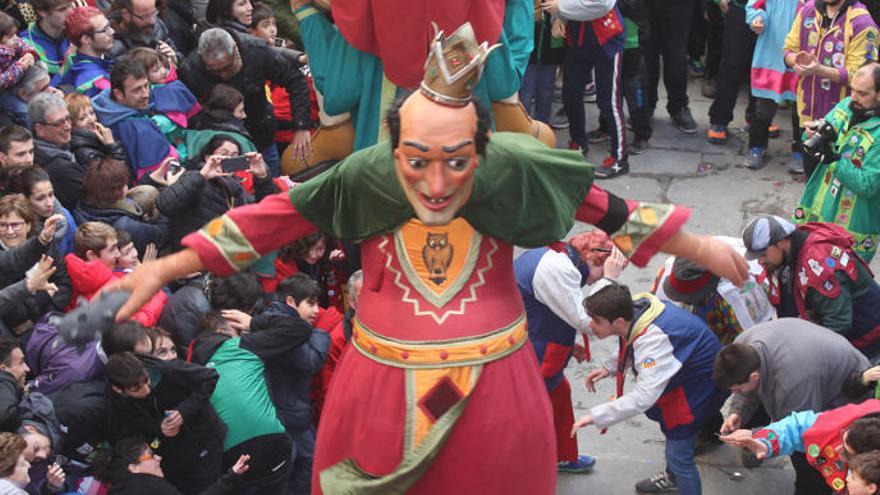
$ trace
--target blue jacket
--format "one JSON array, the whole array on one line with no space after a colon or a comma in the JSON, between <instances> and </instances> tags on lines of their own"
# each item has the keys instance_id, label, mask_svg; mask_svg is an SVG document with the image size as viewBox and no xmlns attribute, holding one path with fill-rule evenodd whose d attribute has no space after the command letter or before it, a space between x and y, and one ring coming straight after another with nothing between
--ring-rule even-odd
<instances>
[{"instance_id":1,"label":"blue jacket","mask_svg":"<svg viewBox=\"0 0 880 495\"><path fill-rule=\"evenodd\" d=\"M287 431L307 429L312 425L312 406L310 396L312 376L320 371L329 352L330 338L326 332L314 328L307 341L283 354L265 360L270 394L275 405L278 417ZM274 301L261 313L254 317L251 323L252 333L273 328L278 329L289 325L293 328L302 325L302 321L295 309L280 301Z\"/></svg>"},{"instance_id":2,"label":"blue jacket","mask_svg":"<svg viewBox=\"0 0 880 495\"><path fill-rule=\"evenodd\" d=\"M112 61L105 58L94 57L80 53L76 53L70 58L70 63L61 79L60 84L72 86L76 91L92 98L96 96L101 91L110 87L109 74L112 67Z\"/></svg>"},{"instance_id":3,"label":"blue jacket","mask_svg":"<svg viewBox=\"0 0 880 495\"><path fill-rule=\"evenodd\" d=\"M111 89L105 89L93 98L93 105L97 116L100 122L111 129L115 137L123 144L130 159L133 177L139 177L138 170L151 168L157 165L168 156L172 149L171 144L156 124L149 118L154 108L153 99L146 110L138 110L118 103L111 98Z\"/></svg>"},{"instance_id":4,"label":"blue jacket","mask_svg":"<svg viewBox=\"0 0 880 495\"><path fill-rule=\"evenodd\" d=\"M583 294L581 290L589 274L589 267L581 261L578 255L568 243L561 252L545 247L528 250L514 261L515 278L525 307L528 323L528 335L540 363L543 377L548 390L553 390L563 380L563 372L570 358L577 333L586 329L587 315L581 303ZM545 282L551 282L553 286L547 286Z\"/></svg>"},{"instance_id":5,"label":"blue jacket","mask_svg":"<svg viewBox=\"0 0 880 495\"><path fill-rule=\"evenodd\" d=\"M57 39L53 39L40 28L37 22L33 22L19 34L20 37L34 47L38 53L40 60L46 63L51 79L50 85L54 86L58 85L62 76L61 71L70 42L64 35Z\"/></svg>"}]
</instances>

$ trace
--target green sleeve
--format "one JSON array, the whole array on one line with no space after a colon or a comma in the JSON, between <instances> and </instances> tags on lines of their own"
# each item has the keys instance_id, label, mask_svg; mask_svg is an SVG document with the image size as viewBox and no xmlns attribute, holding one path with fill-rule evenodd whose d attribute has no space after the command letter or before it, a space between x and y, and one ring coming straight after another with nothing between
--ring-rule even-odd
<instances>
[{"instance_id":1,"label":"green sleeve","mask_svg":"<svg viewBox=\"0 0 880 495\"><path fill-rule=\"evenodd\" d=\"M840 285L840 292L836 298L830 298L822 295L814 289L809 289L807 296L809 305L818 315L823 326L845 336L852 330L852 321L853 315L851 290L852 283L844 272L838 270L835 274Z\"/></svg>"},{"instance_id":2,"label":"green sleeve","mask_svg":"<svg viewBox=\"0 0 880 495\"><path fill-rule=\"evenodd\" d=\"M856 166L851 159L842 158L837 162L834 173L843 185L863 199L880 197L880 160L880 143L875 141L866 152L861 162L861 166Z\"/></svg>"}]
</instances>

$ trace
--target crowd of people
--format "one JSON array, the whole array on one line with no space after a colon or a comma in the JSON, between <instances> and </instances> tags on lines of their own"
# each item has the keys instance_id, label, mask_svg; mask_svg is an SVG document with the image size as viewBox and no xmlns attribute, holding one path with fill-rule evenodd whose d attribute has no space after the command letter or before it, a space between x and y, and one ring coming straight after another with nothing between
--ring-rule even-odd
<instances>
[{"instance_id":1,"label":"crowd of people","mask_svg":"<svg viewBox=\"0 0 880 495\"><path fill-rule=\"evenodd\" d=\"M442 145L443 163L454 175L474 168L461 149L486 157L482 169L499 171L504 160L555 161L565 172L525 193L521 203L555 202L552 213L495 221L487 194L462 217L497 238L530 247L501 279L518 285L527 318L530 371L537 364L553 419L556 470L575 473L592 471L597 460L579 452L576 431L590 424L604 429L643 412L659 422L666 439L666 470L636 484L639 493L702 493L694 456L721 440L743 449L745 464L789 454L797 474L796 494L880 492L880 288L869 267L880 236L879 70L874 12L856 0L759 0L706 3L691 0L507 1L497 48L473 58L467 32L458 32L469 64L487 63L459 99L433 92L430 64L420 86L399 63L410 44L373 55L322 2L253 3L249 0L5 0L0 22L0 493L301 494L367 491L371 474L355 463L313 466L319 427L333 421L334 435L356 437L359 456L381 448L356 436L371 425L343 426L330 390L353 386L334 378L341 362L350 377L363 364L345 354L392 352L400 342L372 332L365 323L384 310L382 278L360 270L362 258L396 273L394 298L411 303L400 276L425 279L412 288L437 309L455 299L476 265L480 286L499 245L465 229L453 215L470 200L470 174L445 190L429 171L444 125L461 117L406 98L412 93L452 107L469 106L471 91L485 101L461 142ZM685 241L664 243L687 217L680 207L631 203L594 188L580 166L591 144L608 143L609 157L594 168L600 180L628 174L628 154L649 153L661 66L671 120L682 133L697 133L687 94L688 71L705 76L704 92L713 97L706 139L720 146L727 141L740 83L750 80L748 169L763 168L777 108L793 101L791 173L806 175L805 193L790 219L764 215L750 222L740 239L712 237L701 254L721 246L750 260L747 276L717 276L718 268L686 259ZM419 444L382 483L418 483L432 462L423 448L440 449L482 372L448 378L414 364L406 384L425 398L407 414L415 426L400 442ZM108 287L119 287L161 256L195 251L203 258L197 270L181 271L137 308L84 346L66 339L62 318ZM571 358L590 359L589 339L619 338L621 352L589 374L585 385L616 375L618 397L575 420L565 368ZM629 261L641 266L661 248L671 254L648 294L634 294L616 280ZM553 145L551 127L568 129L570 152L551 150L532 138L517 153L491 152L489 140L507 147L516 141L499 131L518 130ZM390 136L395 160L412 167L395 177L390 167L367 178L353 162L333 168L344 156L379 161L387 149L375 146ZM394 231L398 260L377 261L371 237L406 223L413 214L426 224ZM451 357L472 363L508 355L488 340ZM598 229L553 244L570 229L554 213L592 222ZM413 112L436 112L435 127L413 139ZM540 177L526 168L499 176L498 189ZM279 22L294 18L301 47L278 35ZM599 105L599 128L587 133L585 100ZM371 309L359 319L361 288L369 282ZM434 56L457 56L437 33ZM488 428L472 415L457 428L475 432ZM300 215L319 228L284 223L285 215ZM526 319L504 330L511 347ZM560 78L562 109L550 112ZM569 207L567 196L602 206ZM378 455L379 472L398 464ZM408 350L379 361L411 360ZM436 233L425 227L450 224L452 230ZM415 189L384 191L398 181ZM498 315L524 308L497 305ZM628 373L637 383L624 392Z\"/></svg>"}]
</instances>

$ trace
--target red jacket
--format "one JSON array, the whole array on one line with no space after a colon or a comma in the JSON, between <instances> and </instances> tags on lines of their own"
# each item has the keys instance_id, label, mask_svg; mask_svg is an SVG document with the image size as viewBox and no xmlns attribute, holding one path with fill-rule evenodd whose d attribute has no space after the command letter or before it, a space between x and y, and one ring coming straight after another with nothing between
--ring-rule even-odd
<instances>
[{"instance_id":1,"label":"red jacket","mask_svg":"<svg viewBox=\"0 0 880 495\"><path fill-rule=\"evenodd\" d=\"M101 288L112 281L125 276L124 272L115 272L98 260L88 262L72 253L65 255L66 266L73 286L73 296L65 312L70 311L75 308L81 297L89 300L99 292ZM161 290L153 296L131 319L136 321L146 326L152 326L157 325L160 315L169 297Z\"/></svg>"}]
</instances>

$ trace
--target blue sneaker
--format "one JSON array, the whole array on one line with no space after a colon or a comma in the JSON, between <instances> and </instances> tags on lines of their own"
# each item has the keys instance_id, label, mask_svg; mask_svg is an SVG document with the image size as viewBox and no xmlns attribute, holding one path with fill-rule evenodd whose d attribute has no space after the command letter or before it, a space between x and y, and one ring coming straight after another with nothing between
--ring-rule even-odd
<instances>
[{"instance_id":1,"label":"blue sneaker","mask_svg":"<svg viewBox=\"0 0 880 495\"><path fill-rule=\"evenodd\" d=\"M788 166L788 173L792 175L800 175L805 173L803 162L803 155L799 152L792 152L792 159Z\"/></svg>"},{"instance_id":2,"label":"blue sneaker","mask_svg":"<svg viewBox=\"0 0 880 495\"><path fill-rule=\"evenodd\" d=\"M558 463L558 471L573 473L587 473L592 471L597 461L593 457L586 455L579 455L577 461L564 461Z\"/></svg>"},{"instance_id":3,"label":"blue sneaker","mask_svg":"<svg viewBox=\"0 0 880 495\"><path fill-rule=\"evenodd\" d=\"M751 147L746 157L745 162L745 167L754 170L762 169L765 164L765 157L767 149L763 147Z\"/></svg>"},{"instance_id":4,"label":"blue sneaker","mask_svg":"<svg viewBox=\"0 0 880 495\"><path fill-rule=\"evenodd\" d=\"M703 62L698 58L694 58L688 57L688 63L687 61L689 75L693 77L703 77L706 71Z\"/></svg>"}]
</instances>

